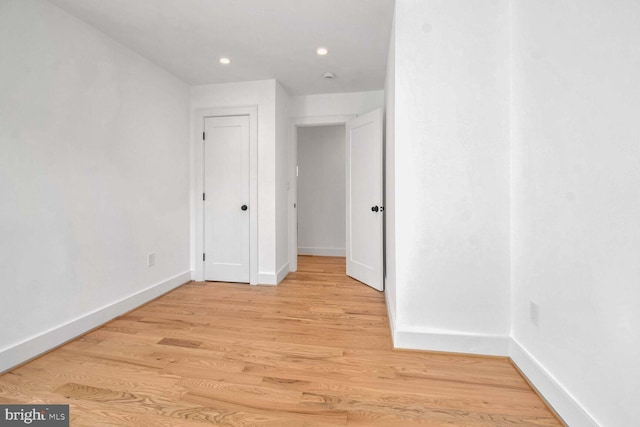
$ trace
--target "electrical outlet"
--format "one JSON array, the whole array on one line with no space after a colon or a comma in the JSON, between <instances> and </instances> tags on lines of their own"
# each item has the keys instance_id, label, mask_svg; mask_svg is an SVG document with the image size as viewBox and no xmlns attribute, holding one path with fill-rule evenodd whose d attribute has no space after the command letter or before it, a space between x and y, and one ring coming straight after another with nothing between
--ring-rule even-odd
<instances>
[{"instance_id":1,"label":"electrical outlet","mask_svg":"<svg viewBox=\"0 0 640 427\"><path fill-rule=\"evenodd\" d=\"M532 301L530 301L530 319L531 323L537 327L538 325L539 327L539 308L538 304Z\"/></svg>"},{"instance_id":2,"label":"electrical outlet","mask_svg":"<svg viewBox=\"0 0 640 427\"><path fill-rule=\"evenodd\" d=\"M155 253L149 253L147 257L147 263L148 267L150 267L154 266L155 262Z\"/></svg>"}]
</instances>

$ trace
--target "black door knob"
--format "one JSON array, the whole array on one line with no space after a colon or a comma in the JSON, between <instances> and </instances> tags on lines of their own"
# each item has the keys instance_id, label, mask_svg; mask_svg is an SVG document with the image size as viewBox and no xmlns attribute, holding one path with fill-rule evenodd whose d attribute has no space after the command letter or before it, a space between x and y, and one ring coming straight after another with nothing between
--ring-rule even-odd
<instances>
[{"instance_id":1,"label":"black door knob","mask_svg":"<svg viewBox=\"0 0 640 427\"><path fill-rule=\"evenodd\" d=\"M242 211L246 211L248 209L247 205L242 205L241 208Z\"/></svg>"},{"instance_id":2,"label":"black door knob","mask_svg":"<svg viewBox=\"0 0 640 427\"><path fill-rule=\"evenodd\" d=\"M374 212L378 212L379 210L378 206L374 206L370 209Z\"/></svg>"}]
</instances>

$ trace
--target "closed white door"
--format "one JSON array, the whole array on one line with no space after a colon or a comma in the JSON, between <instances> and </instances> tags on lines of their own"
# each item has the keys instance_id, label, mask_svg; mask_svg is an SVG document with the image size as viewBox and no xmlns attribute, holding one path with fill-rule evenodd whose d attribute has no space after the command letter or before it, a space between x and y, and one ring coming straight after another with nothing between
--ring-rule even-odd
<instances>
[{"instance_id":1,"label":"closed white door","mask_svg":"<svg viewBox=\"0 0 640 427\"><path fill-rule=\"evenodd\" d=\"M250 192L249 175L249 116L228 116L226 117L210 117L205 119L204 130L204 192L203 196L204 210L204 279L211 281L240 282L248 283L250 278L250 247L249 196Z\"/></svg>"},{"instance_id":2,"label":"closed white door","mask_svg":"<svg viewBox=\"0 0 640 427\"><path fill-rule=\"evenodd\" d=\"M382 116L381 110L376 110L347 122L346 128L347 172L346 216L347 248L347 274L352 277L378 290L383 291L383 227L384 209L383 205Z\"/></svg>"}]
</instances>

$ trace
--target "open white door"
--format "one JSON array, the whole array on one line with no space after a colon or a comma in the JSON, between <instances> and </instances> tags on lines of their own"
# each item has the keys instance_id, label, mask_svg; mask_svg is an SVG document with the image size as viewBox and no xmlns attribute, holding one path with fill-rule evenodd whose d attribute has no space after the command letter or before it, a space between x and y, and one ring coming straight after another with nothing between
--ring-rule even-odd
<instances>
[{"instance_id":1,"label":"open white door","mask_svg":"<svg viewBox=\"0 0 640 427\"><path fill-rule=\"evenodd\" d=\"M346 249L347 253L346 266L348 275L378 290L383 291L383 228L384 208L382 204L383 198L382 127L382 110L375 110L346 123L346 147L347 177L346 200L346 232L347 236Z\"/></svg>"}]
</instances>

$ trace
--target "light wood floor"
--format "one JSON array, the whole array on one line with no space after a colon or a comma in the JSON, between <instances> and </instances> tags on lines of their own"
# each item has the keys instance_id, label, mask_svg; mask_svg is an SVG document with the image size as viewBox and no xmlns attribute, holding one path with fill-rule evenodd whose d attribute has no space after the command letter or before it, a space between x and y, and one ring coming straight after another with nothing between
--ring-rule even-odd
<instances>
[{"instance_id":1,"label":"light wood floor","mask_svg":"<svg viewBox=\"0 0 640 427\"><path fill-rule=\"evenodd\" d=\"M209 424L228 426L314 426L337 425L379 426L556 426L561 425L507 359L392 350L383 295L345 276L343 258L300 257L298 272L291 274L279 287L251 287L247 285L192 282L48 354L0 377L0 403L70 403L72 426L187 426Z\"/></svg>"}]
</instances>

